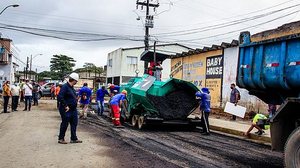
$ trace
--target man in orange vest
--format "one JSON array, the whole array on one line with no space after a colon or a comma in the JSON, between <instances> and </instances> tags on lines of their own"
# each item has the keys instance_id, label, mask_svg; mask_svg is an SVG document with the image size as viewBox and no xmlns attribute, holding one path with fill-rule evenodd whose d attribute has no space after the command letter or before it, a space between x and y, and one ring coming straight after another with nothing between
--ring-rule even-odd
<instances>
[{"instance_id":1,"label":"man in orange vest","mask_svg":"<svg viewBox=\"0 0 300 168\"><path fill-rule=\"evenodd\" d=\"M56 99L60 91L62 84L61 82L60 82L55 89L55 95ZM57 98L57 107L58 109L59 107L59 102Z\"/></svg>"}]
</instances>

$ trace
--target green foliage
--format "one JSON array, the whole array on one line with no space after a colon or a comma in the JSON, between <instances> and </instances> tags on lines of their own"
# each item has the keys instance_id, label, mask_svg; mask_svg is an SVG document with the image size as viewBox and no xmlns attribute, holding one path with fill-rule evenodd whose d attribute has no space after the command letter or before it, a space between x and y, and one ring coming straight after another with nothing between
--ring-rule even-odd
<instances>
[{"instance_id":1,"label":"green foliage","mask_svg":"<svg viewBox=\"0 0 300 168\"><path fill-rule=\"evenodd\" d=\"M53 80L60 80L61 79L59 75L57 75L59 74L53 71L42 71L44 72L40 72L38 75L38 81L41 81L45 78L51 78Z\"/></svg>"},{"instance_id":2,"label":"green foliage","mask_svg":"<svg viewBox=\"0 0 300 168\"><path fill-rule=\"evenodd\" d=\"M83 72L94 73L96 71L97 74L102 74L104 72L104 68L102 67L98 67L92 63L85 63L83 66L83 68L79 68L74 71L78 73Z\"/></svg>"},{"instance_id":3,"label":"green foliage","mask_svg":"<svg viewBox=\"0 0 300 168\"><path fill-rule=\"evenodd\" d=\"M52 75L56 76L57 75L59 79L63 79L63 77L67 74L72 72L73 70L74 65L75 67L75 63L76 61L71 57L69 57L65 55L53 55L53 58L51 58L50 65L50 69L52 73L54 72L56 73L55 75L53 74Z\"/></svg>"}]
</instances>

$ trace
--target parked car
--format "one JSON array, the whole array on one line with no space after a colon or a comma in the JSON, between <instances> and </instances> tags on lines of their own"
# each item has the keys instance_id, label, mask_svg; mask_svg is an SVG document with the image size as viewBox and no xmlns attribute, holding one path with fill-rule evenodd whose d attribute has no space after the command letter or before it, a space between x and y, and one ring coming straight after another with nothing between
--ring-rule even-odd
<instances>
[{"instance_id":1,"label":"parked car","mask_svg":"<svg viewBox=\"0 0 300 168\"><path fill-rule=\"evenodd\" d=\"M45 83L45 84L41 86L41 88L39 92L40 97L50 97L51 95L51 87L54 83L55 87L58 83L50 82L49 83Z\"/></svg>"}]
</instances>

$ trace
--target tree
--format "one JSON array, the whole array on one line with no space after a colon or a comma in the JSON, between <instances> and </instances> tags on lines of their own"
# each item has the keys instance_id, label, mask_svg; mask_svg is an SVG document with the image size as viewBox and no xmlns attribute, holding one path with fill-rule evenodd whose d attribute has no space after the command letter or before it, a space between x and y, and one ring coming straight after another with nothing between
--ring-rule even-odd
<instances>
[{"instance_id":1,"label":"tree","mask_svg":"<svg viewBox=\"0 0 300 168\"><path fill-rule=\"evenodd\" d=\"M60 80L61 78L60 77L56 72L52 71L42 71L44 72L40 72L38 75L38 81L41 81L45 78L51 78L53 80Z\"/></svg>"},{"instance_id":2,"label":"tree","mask_svg":"<svg viewBox=\"0 0 300 168\"><path fill-rule=\"evenodd\" d=\"M69 57L65 55L53 55L53 58L51 58L50 65L50 70L56 72L61 80L62 79L63 79L65 75L73 71L73 67L75 66L75 62L77 62L71 57Z\"/></svg>"},{"instance_id":3,"label":"tree","mask_svg":"<svg viewBox=\"0 0 300 168\"><path fill-rule=\"evenodd\" d=\"M105 71L104 70L103 67L98 67L92 63L85 63L83 66L83 68L79 68L74 71L79 73L82 72L87 72L89 73L89 77L90 77L90 73L101 74Z\"/></svg>"}]
</instances>

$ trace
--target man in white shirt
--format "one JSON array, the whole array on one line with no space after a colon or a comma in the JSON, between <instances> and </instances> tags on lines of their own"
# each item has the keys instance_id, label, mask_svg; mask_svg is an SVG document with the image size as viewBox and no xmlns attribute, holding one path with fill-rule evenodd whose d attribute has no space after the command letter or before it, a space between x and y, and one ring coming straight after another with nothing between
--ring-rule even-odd
<instances>
[{"instance_id":1,"label":"man in white shirt","mask_svg":"<svg viewBox=\"0 0 300 168\"><path fill-rule=\"evenodd\" d=\"M17 109L19 101L20 91L20 87L16 82L11 86L12 100L12 111L18 111Z\"/></svg>"},{"instance_id":2,"label":"man in white shirt","mask_svg":"<svg viewBox=\"0 0 300 168\"><path fill-rule=\"evenodd\" d=\"M26 82L23 87L24 91L25 101L25 109L22 111L28 111L26 110L30 111L31 107L32 97L32 91L33 87L32 86L29 82L29 79L26 79Z\"/></svg>"}]
</instances>

